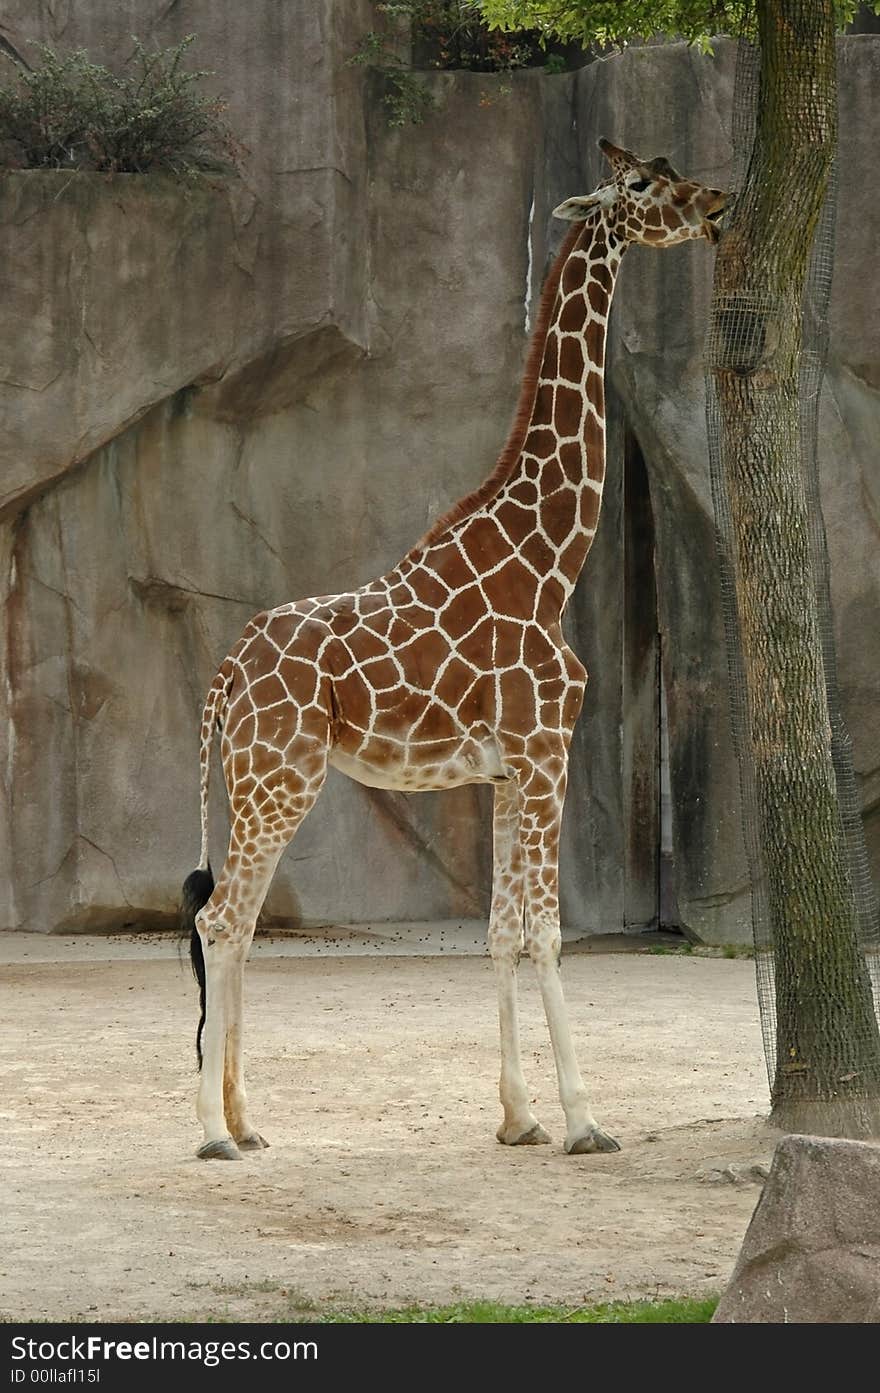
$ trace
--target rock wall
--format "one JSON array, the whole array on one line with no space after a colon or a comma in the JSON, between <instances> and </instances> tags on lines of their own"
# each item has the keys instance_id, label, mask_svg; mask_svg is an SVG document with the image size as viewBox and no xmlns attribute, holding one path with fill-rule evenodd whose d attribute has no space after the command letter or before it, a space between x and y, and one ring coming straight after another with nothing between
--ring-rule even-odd
<instances>
[{"instance_id":1,"label":"rock wall","mask_svg":"<svg viewBox=\"0 0 880 1393\"><path fill-rule=\"evenodd\" d=\"M565 76L432 74L437 110L422 127L388 130L375 80L344 64L372 19L365 3L144 4L0 3L0 36L20 51L35 38L111 61L127 56L131 33L166 44L196 32L195 60L230 100L230 120L250 152L242 178L181 190L163 179L17 172L0 177L0 232L9 281L0 378L0 571L5 619L0 772L7 815L0 830L0 927L40 929L169 923L198 846L197 725L204 692L226 650L255 610L304 594L354 588L395 562L438 512L486 475L506 435L541 275L561 233L548 215L560 198L590 189L601 174L595 140L602 133L724 187L733 68L730 44L704 59L680 46L638 49ZM563 921L573 933L648 925L657 913L660 837L657 662L662 659L669 719L670 900L691 932L722 942L748 935L748 917L709 500L700 354L711 282L710 248L629 252L616 299L609 359L609 470L601 526L569 616L569 635L592 675L575 743L563 851ZM880 40L864 37L845 42L840 250L835 286L833 360L823 407L823 454L843 685L867 804L878 805L877 669L866 619L876 613L878 501L870 441L877 422L878 353L863 272L871 225L856 218L869 159ZM489 790L406 796L366 790L335 775L281 864L265 912L292 925L483 918L491 870ZM221 856L226 814L217 779L211 807L215 861Z\"/></svg>"}]
</instances>

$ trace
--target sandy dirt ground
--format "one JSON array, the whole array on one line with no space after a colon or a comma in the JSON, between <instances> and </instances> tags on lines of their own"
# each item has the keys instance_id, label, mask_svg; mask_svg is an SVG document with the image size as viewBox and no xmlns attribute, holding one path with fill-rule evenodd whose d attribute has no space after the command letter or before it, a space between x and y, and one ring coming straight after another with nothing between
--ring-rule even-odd
<instances>
[{"instance_id":1,"label":"sandy dirt ground","mask_svg":"<svg viewBox=\"0 0 880 1393\"><path fill-rule=\"evenodd\" d=\"M496 1143L498 1062L493 973L487 957L296 956L262 942L246 974L245 1059L253 1116L272 1146L235 1164L195 1159L194 983L169 946L107 942L90 954L70 940L0 939L3 1198L0 1311L8 1320L286 1320L319 1307L437 1304L466 1299L565 1303L712 1292L724 1287L761 1188L758 1167L768 1165L777 1136L762 1120L767 1094L751 962L674 956L565 954L564 979L580 1058L598 1120L622 1142L618 1155L572 1158L562 1153L563 1122L539 993L528 961L520 968L524 1060L537 1115L554 1138L553 1146L504 1149Z\"/></svg>"}]
</instances>

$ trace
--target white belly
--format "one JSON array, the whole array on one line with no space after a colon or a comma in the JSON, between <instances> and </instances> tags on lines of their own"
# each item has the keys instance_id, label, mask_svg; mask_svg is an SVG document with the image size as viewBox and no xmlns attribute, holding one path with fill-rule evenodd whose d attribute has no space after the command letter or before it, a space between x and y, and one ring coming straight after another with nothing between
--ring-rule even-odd
<instances>
[{"instance_id":1,"label":"white belly","mask_svg":"<svg viewBox=\"0 0 880 1393\"><path fill-rule=\"evenodd\" d=\"M409 792L437 790L469 784L505 782L509 776L503 768L494 742L479 746L476 742L467 742L453 757L433 764L421 754L414 759L401 750L399 757L390 763L372 764L366 759L350 755L336 748L331 749L328 760L331 765L357 782L370 787Z\"/></svg>"}]
</instances>

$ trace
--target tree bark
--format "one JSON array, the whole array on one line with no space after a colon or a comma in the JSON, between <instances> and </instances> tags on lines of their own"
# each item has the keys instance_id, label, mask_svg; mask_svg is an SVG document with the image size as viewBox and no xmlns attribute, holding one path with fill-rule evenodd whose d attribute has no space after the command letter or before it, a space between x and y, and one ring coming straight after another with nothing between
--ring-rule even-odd
<instances>
[{"instance_id":1,"label":"tree bark","mask_svg":"<svg viewBox=\"0 0 880 1393\"><path fill-rule=\"evenodd\" d=\"M801 457L798 400L802 305L809 253L835 152L837 117L833 0L758 0L761 70L756 137L746 182L721 243L716 268L711 355L721 426L721 461L733 527L733 568L748 710L742 757L752 761L775 962L777 1045L771 1120L786 1130L850 1136L880 1135L880 1040L869 978L858 936L856 905L837 795Z\"/></svg>"}]
</instances>

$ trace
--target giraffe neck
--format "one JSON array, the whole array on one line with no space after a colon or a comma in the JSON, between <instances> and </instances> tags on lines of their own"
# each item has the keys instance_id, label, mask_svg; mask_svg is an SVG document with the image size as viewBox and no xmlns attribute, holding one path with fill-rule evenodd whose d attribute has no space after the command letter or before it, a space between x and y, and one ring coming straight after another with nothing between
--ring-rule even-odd
<instances>
[{"instance_id":1,"label":"giraffe neck","mask_svg":"<svg viewBox=\"0 0 880 1393\"><path fill-rule=\"evenodd\" d=\"M557 621L574 587L596 529L605 471L604 365L606 331L610 302L624 246L609 230L598 209L569 233L546 282L514 427L493 474L480 487L441 518L404 560L406 564L424 563L439 574L456 571L465 555L470 582L482 572L496 571L502 561L516 556L517 608L547 624Z\"/></svg>"},{"instance_id":2,"label":"giraffe neck","mask_svg":"<svg viewBox=\"0 0 880 1393\"><path fill-rule=\"evenodd\" d=\"M611 299L624 248L596 211L580 232L563 265L537 380L534 403L519 455L505 483L486 508L487 518L497 523L513 542L521 559L545 581L546 607L563 609L576 583L596 531L605 475L605 430L604 375L606 335Z\"/></svg>"}]
</instances>

